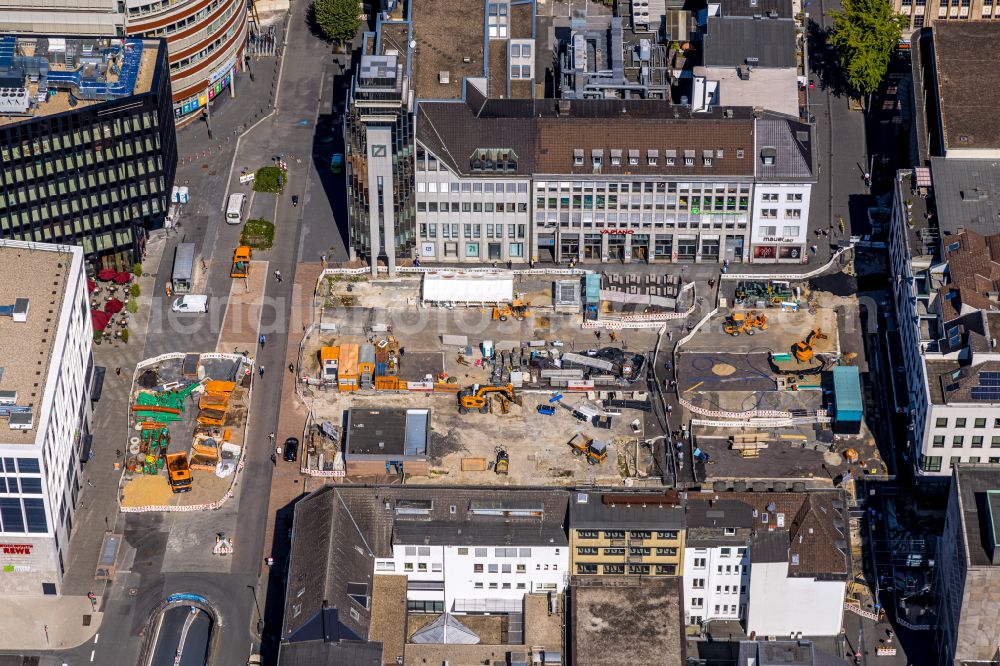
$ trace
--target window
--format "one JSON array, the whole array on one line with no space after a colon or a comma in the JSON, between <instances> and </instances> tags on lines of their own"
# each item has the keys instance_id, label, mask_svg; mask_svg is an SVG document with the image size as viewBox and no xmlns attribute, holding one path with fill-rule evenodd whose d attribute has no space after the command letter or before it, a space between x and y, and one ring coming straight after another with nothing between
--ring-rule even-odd
<instances>
[{"instance_id":1,"label":"window","mask_svg":"<svg viewBox=\"0 0 1000 666\"><path fill-rule=\"evenodd\" d=\"M428 568L427 562L426 564L422 562L417 564L417 571L420 572L427 572Z\"/></svg>"},{"instance_id":2,"label":"window","mask_svg":"<svg viewBox=\"0 0 1000 666\"><path fill-rule=\"evenodd\" d=\"M527 573L526 572L526 565L524 564L520 564L516 565L516 573L521 574Z\"/></svg>"},{"instance_id":3,"label":"window","mask_svg":"<svg viewBox=\"0 0 1000 666\"><path fill-rule=\"evenodd\" d=\"M475 548L475 557L487 557L487 549L485 548Z\"/></svg>"},{"instance_id":4,"label":"window","mask_svg":"<svg viewBox=\"0 0 1000 666\"><path fill-rule=\"evenodd\" d=\"M394 571L394 563L391 561L376 561L376 570L381 571Z\"/></svg>"},{"instance_id":5,"label":"window","mask_svg":"<svg viewBox=\"0 0 1000 666\"><path fill-rule=\"evenodd\" d=\"M785 209L785 219L801 219L801 209Z\"/></svg>"},{"instance_id":6,"label":"window","mask_svg":"<svg viewBox=\"0 0 1000 666\"><path fill-rule=\"evenodd\" d=\"M705 585L705 578L696 578L692 580L692 589L704 589Z\"/></svg>"},{"instance_id":7,"label":"window","mask_svg":"<svg viewBox=\"0 0 1000 666\"><path fill-rule=\"evenodd\" d=\"M949 465L953 467L954 466L962 462L960 456L952 456L949 460Z\"/></svg>"},{"instance_id":8,"label":"window","mask_svg":"<svg viewBox=\"0 0 1000 666\"><path fill-rule=\"evenodd\" d=\"M512 573L512 565L510 564L502 564L501 567L501 573L505 574L509 574Z\"/></svg>"},{"instance_id":9,"label":"window","mask_svg":"<svg viewBox=\"0 0 1000 666\"><path fill-rule=\"evenodd\" d=\"M927 472L940 472L942 465L942 456L921 456L920 464L922 469Z\"/></svg>"},{"instance_id":10,"label":"window","mask_svg":"<svg viewBox=\"0 0 1000 666\"><path fill-rule=\"evenodd\" d=\"M458 549L458 555L468 555L470 550L466 547L461 547L459 548Z\"/></svg>"},{"instance_id":11,"label":"window","mask_svg":"<svg viewBox=\"0 0 1000 666\"><path fill-rule=\"evenodd\" d=\"M976 418L974 421L974 427L977 428L985 428L986 426L986 419L984 418Z\"/></svg>"},{"instance_id":12,"label":"window","mask_svg":"<svg viewBox=\"0 0 1000 666\"><path fill-rule=\"evenodd\" d=\"M980 457L970 457L969 461L967 462L972 463L978 463L982 460L981 459Z\"/></svg>"},{"instance_id":13,"label":"window","mask_svg":"<svg viewBox=\"0 0 1000 666\"><path fill-rule=\"evenodd\" d=\"M947 428L948 426L948 419L946 418L937 418L936 421L935 426L939 428Z\"/></svg>"},{"instance_id":14,"label":"window","mask_svg":"<svg viewBox=\"0 0 1000 666\"><path fill-rule=\"evenodd\" d=\"M729 557L731 553L731 549L727 547L728 548L721 548L720 551L721 556L725 557Z\"/></svg>"},{"instance_id":15,"label":"window","mask_svg":"<svg viewBox=\"0 0 1000 666\"><path fill-rule=\"evenodd\" d=\"M777 209L770 208L761 209L761 217L764 219L777 219Z\"/></svg>"},{"instance_id":16,"label":"window","mask_svg":"<svg viewBox=\"0 0 1000 666\"><path fill-rule=\"evenodd\" d=\"M798 237L800 230L800 226L783 226L783 235L787 237Z\"/></svg>"},{"instance_id":17,"label":"window","mask_svg":"<svg viewBox=\"0 0 1000 666\"><path fill-rule=\"evenodd\" d=\"M779 193L763 193L762 197L762 201L767 202L778 202L779 198Z\"/></svg>"},{"instance_id":18,"label":"window","mask_svg":"<svg viewBox=\"0 0 1000 666\"><path fill-rule=\"evenodd\" d=\"M574 166L582 166L584 161L584 156L582 150L575 150L574 153Z\"/></svg>"},{"instance_id":19,"label":"window","mask_svg":"<svg viewBox=\"0 0 1000 666\"><path fill-rule=\"evenodd\" d=\"M488 565L488 573L494 574L499 573L499 565L495 563L491 563L489 564Z\"/></svg>"},{"instance_id":20,"label":"window","mask_svg":"<svg viewBox=\"0 0 1000 666\"><path fill-rule=\"evenodd\" d=\"M732 528L728 527L723 529L724 535L727 536L735 536L737 531L736 528Z\"/></svg>"},{"instance_id":21,"label":"window","mask_svg":"<svg viewBox=\"0 0 1000 666\"><path fill-rule=\"evenodd\" d=\"M693 597L691 600L691 608L703 608L704 602L704 598L700 597Z\"/></svg>"},{"instance_id":22,"label":"window","mask_svg":"<svg viewBox=\"0 0 1000 666\"><path fill-rule=\"evenodd\" d=\"M992 436L991 439L991 448L1000 448L1000 436Z\"/></svg>"},{"instance_id":23,"label":"window","mask_svg":"<svg viewBox=\"0 0 1000 666\"><path fill-rule=\"evenodd\" d=\"M693 567L696 569L702 569L706 568L707 564L706 558L694 558L693 563Z\"/></svg>"},{"instance_id":24,"label":"window","mask_svg":"<svg viewBox=\"0 0 1000 666\"><path fill-rule=\"evenodd\" d=\"M407 572L411 572L414 570L414 566L412 562L408 562L404 563L404 571Z\"/></svg>"},{"instance_id":25,"label":"window","mask_svg":"<svg viewBox=\"0 0 1000 666\"><path fill-rule=\"evenodd\" d=\"M483 589L484 587L483 583L481 582L477 582L475 583L474 584L474 589Z\"/></svg>"},{"instance_id":26,"label":"window","mask_svg":"<svg viewBox=\"0 0 1000 666\"><path fill-rule=\"evenodd\" d=\"M475 565L474 563L474 573L483 573L484 571L484 565L480 563L476 563Z\"/></svg>"},{"instance_id":27,"label":"window","mask_svg":"<svg viewBox=\"0 0 1000 666\"><path fill-rule=\"evenodd\" d=\"M976 435L972 437L971 448L983 448L983 440L984 440L983 436Z\"/></svg>"},{"instance_id":28,"label":"window","mask_svg":"<svg viewBox=\"0 0 1000 666\"><path fill-rule=\"evenodd\" d=\"M964 436L954 436L953 439L952 446L955 448L959 448L963 447L964 443Z\"/></svg>"},{"instance_id":29,"label":"window","mask_svg":"<svg viewBox=\"0 0 1000 666\"><path fill-rule=\"evenodd\" d=\"M803 202L803 193L787 193L786 196L786 202Z\"/></svg>"},{"instance_id":30,"label":"window","mask_svg":"<svg viewBox=\"0 0 1000 666\"><path fill-rule=\"evenodd\" d=\"M943 435L934 435L932 443L932 447L937 448L944 448L945 436ZM994 437L994 440L998 442L997 446L1000 446L1000 437Z\"/></svg>"},{"instance_id":31,"label":"window","mask_svg":"<svg viewBox=\"0 0 1000 666\"><path fill-rule=\"evenodd\" d=\"M663 540L676 540L678 536L678 532L674 530L670 530L668 531L660 531L656 532L657 538Z\"/></svg>"},{"instance_id":32,"label":"window","mask_svg":"<svg viewBox=\"0 0 1000 666\"><path fill-rule=\"evenodd\" d=\"M489 583L489 589L494 590L498 589L498 583L494 582L490 582L492 583Z\"/></svg>"},{"instance_id":33,"label":"window","mask_svg":"<svg viewBox=\"0 0 1000 666\"><path fill-rule=\"evenodd\" d=\"M957 418L956 420L955 427L958 428L965 428L966 426L967 419L965 418Z\"/></svg>"}]
</instances>

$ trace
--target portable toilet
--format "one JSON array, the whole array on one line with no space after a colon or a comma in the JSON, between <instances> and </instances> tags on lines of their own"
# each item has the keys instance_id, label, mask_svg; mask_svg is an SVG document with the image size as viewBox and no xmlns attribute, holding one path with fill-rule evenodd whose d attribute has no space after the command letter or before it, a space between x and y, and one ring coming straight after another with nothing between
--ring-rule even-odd
<instances>
[{"instance_id":1,"label":"portable toilet","mask_svg":"<svg viewBox=\"0 0 1000 666\"><path fill-rule=\"evenodd\" d=\"M838 366L833 369L833 406L834 430L835 434L855 435L860 433L863 416L863 402L859 369L855 366Z\"/></svg>"},{"instance_id":2,"label":"portable toilet","mask_svg":"<svg viewBox=\"0 0 1000 666\"><path fill-rule=\"evenodd\" d=\"M373 388L376 365L375 347L371 344L365 344L360 346L358 360L358 369L361 388Z\"/></svg>"},{"instance_id":3,"label":"portable toilet","mask_svg":"<svg viewBox=\"0 0 1000 666\"><path fill-rule=\"evenodd\" d=\"M321 371L321 379L325 382L337 382L340 347L332 347L322 347L320 351Z\"/></svg>"},{"instance_id":4,"label":"portable toilet","mask_svg":"<svg viewBox=\"0 0 1000 666\"><path fill-rule=\"evenodd\" d=\"M359 382L358 365L359 345L354 343L340 344L338 362L338 387L340 391L354 391L358 389Z\"/></svg>"}]
</instances>

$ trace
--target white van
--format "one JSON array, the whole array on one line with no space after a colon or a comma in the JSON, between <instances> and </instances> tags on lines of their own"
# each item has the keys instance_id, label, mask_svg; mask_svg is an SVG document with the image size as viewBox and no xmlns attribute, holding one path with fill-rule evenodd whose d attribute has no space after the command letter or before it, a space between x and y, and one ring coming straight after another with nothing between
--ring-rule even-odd
<instances>
[{"instance_id":1,"label":"white van","mask_svg":"<svg viewBox=\"0 0 1000 666\"><path fill-rule=\"evenodd\" d=\"M175 312L186 313L208 313L208 295L186 295L177 298L173 301L171 309Z\"/></svg>"},{"instance_id":2,"label":"white van","mask_svg":"<svg viewBox=\"0 0 1000 666\"><path fill-rule=\"evenodd\" d=\"M241 193L235 193L229 196L226 215L226 220L228 224L240 224L242 221L243 211L246 200L245 194Z\"/></svg>"}]
</instances>

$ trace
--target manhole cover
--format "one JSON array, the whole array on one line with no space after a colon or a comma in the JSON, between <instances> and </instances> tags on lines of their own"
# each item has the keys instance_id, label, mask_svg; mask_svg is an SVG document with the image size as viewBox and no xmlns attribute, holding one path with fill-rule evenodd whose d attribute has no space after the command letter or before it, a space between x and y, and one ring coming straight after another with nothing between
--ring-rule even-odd
<instances>
[{"instance_id":1,"label":"manhole cover","mask_svg":"<svg viewBox=\"0 0 1000 666\"><path fill-rule=\"evenodd\" d=\"M136 587L129 587L127 591L128 596L133 597L137 596L138 592L138 588Z\"/></svg>"}]
</instances>

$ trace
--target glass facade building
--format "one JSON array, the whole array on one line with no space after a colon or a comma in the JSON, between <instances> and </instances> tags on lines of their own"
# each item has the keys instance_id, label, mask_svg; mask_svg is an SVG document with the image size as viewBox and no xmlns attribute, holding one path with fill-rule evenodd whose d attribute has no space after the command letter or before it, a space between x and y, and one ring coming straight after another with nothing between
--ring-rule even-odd
<instances>
[{"instance_id":1,"label":"glass facade building","mask_svg":"<svg viewBox=\"0 0 1000 666\"><path fill-rule=\"evenodd\" d=\"M98 267L125 268L142 256L149 231L163 227L175 178L177 154L166 43L161 40L24 37L4 36L0 38L0 77L13 84L21 77L29 106L22 109L0 109L0 237L19 240L80 245L90 263ZM95 68L101 76L91 79Z\"/></svg>"}]
</instances>

